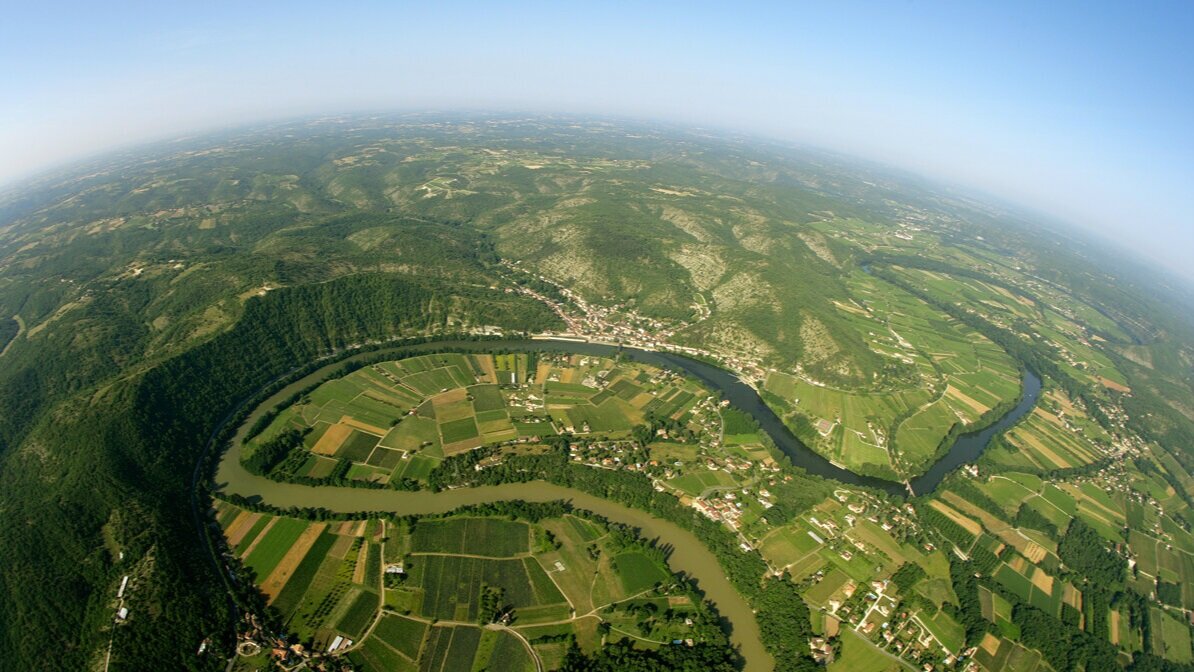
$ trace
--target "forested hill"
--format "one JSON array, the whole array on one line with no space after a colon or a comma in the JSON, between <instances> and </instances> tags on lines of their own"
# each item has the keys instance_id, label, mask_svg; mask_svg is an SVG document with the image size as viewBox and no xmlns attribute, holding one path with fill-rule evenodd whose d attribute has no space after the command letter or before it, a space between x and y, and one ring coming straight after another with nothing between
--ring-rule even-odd
<instances>
[{"instance_id":1,"label":"forested hill","mask_svg":"<svg viewBox=\"0 0 1194 672\"><path fill-rule=\"evenodd\" d=\"M84 670L104 643L116 586L124 572L134 575L138 626L118 630L111 669L188 669L214 657L197 658L192 654L204 637L228 633L232 625L219 582L196 532L188 501L193 468L211 432L237 402L280 375L329 352L359 342L450 331L453 325L486 324L521 332L557 327L556 318L538 303L499 292L376 273L278 291L248 301L243 315L232 329L191 350L136 375L115 382L96 393L76 397L38 422L21 449L7 455L0 476L0 504L9 523L0 528L4 584L0 653L4 660L40 661L41 669ZM47 655L46 642L56 643L54 655Z\"/></svg>"}]
</instances>

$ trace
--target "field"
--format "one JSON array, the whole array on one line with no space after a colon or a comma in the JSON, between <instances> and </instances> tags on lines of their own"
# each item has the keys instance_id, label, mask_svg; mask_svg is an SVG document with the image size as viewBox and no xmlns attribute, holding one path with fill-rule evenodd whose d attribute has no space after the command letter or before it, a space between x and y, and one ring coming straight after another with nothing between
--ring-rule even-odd
<instances>
[{"instance_id":1,"label":"field","mask_svg":"<svg viewBox=\"0 0 1194 672\"><path fill-rule=\"evenodd\" d=\"M1009 602L997 593L991 591L984 587L979 587L979 599L984 618L997 625L1005 636L1011 636L1016 634L1016 627L1011 623L1012 606Z\"/></svg>"},{"instance_id":2,"label":"field","mask_svg":"<svg viewBox=\"0 0 1194 672\"><path fill-rule=\"evenodd\" d=\"M610 359L560 355L539 355L532 371L530 355L478 355L435 354L370 365L324 383L287 408L279 409L271 423L245 445L246 457L287 428L304 432L303 446L311 453L303 462L286 461L273 477L329 478L347 461L347 478L383 484L392 481L423 481L445 457L488 445L512 446L567 432L595 439L626 439L634 427L645 424L648 415L693 424L696 405L708 395L703 387L642 364L622 365ZM708 409L703 424L694 428L703 433L721 433ZM736 443L757 443L759 438L746 432Z\"/></svg>"},{"instance_id":3,"label":"field","mask_svg":"<svg viewBox=\"0 0 1194 672\"><path fill-rule=\"evenodd\" d=\"M1123 375L1110 359L1090 344L1089 335L1093 332L1102 333L1112 338L1125 338L1125 333L1118 324L1089 305L1066 293L1044 286L1034 287L1035 299L1019 294L1013 294L1004 288L975 279L954 275L946 275L918 269L898 269L897 273L925 291L945 301L983 306L995 323L1018 320L1032 320L1035 329L1048 344L1058 350L1057 359L1068 373L1094 384L1110 387L1121 386L1126 382ZM1039 304L1036 299L1045 299Z\"/></svg>"},{"instance_id":4,"label":"field","mask_svg":"<svg viewBox=\"0 0 1194 672\"><path fill-rule=\"evenodd\" d=\"M805 443L850 468L891 475L916 475L928 467L951 426L975 424L986 412L1015 400L1019 390L1018 369L1010 357L993 343L959 322L941 318L940 314L918 298L859 271L849 275L849 285L858 307L841 315L867 337L870 348L904 362L908 369L908 386L891 392L858 391L831 387L789 373L773 372L767 376L765 387L784 403L783 413ZM790 422L797 415L805 424Z\"/></svg>"},{"instance_id":5,"label":"field","mask_svg":"<svg viewBox=\"0 0 1194 672\"><path fill-rule=\"evenodd\" d=\"M1043 570L1028 563L1021 557L1015 557L1012 564L1002 564L996 571L994 577L1003 586L1026 602L1049 614L1058 615L1061 609L1063 588L1061 584L1056 582ZM1012 565L1019 565L1018 569Z\"/></svg>"},{"instance_id":6,"label":"field","mask_svg":"<svg viewBox=\"0 0 1194 672\"><path fill-rule=\"evenodd\" d=\"M1190 628L1172 615L1154 607L1151 611L1152 631L1152 650L1166 659L1179 663L1188 663L1192 660Z\"/></svg>"},{"instance_id":7,"label":"field","mask_svg":"<svg viewBox=\"0 0 1194 672\"><path fill-rule=\"evenodd\" d=\"M310 522L293 518L259 515L255 540L247 534L235 545L232 541L247 524L244 512L231 505L220 503L220 510L237 514L227 519L224 529L230 547L248 544L240 555L245 565L256 573L256 581L272 606L279 610L290 629L301 637L325 644L338 634L353 639L358 638L377 616L380 600L381 569L379 560L382 550L371 533L381 529L375 525Z\"/></svg>"},{"instance_id":8,"label":"field","mask_svg":"<svg viewBox=\"0 0 1194 672\"><path fill-rule=\"evenodd\" d=\"M1044 401L1029 415L1003 436L1003 447L989 451L983 458L1006 466L1041 472L1079 467L1095 462L1105 456L1108 437L1099 426L1069 404L1061 391L1051 391L1042 397ZM1053 411L1045 409L1053 406Z\"/></svg>"},{"instance_id":9,"label":"field","mask_svg":"<svg viewBox=\"0 0 1194 672\"><path fill-rule=\"evenodd\" d=\"M529 552L529 527L526 523L515 521L505 521L486 518L452 518L444 520L423 520L418 523L413 534L413 553L435 553L469 555L481 555L493 557L511 557Z\"/></svg>"},{"instance_id":10,"label":"field","mask_svg":"<svg viewBox=\"0 0 1194 672\"><path fill-rule=\"evenodd\" d=\"M892 672L911 668L885 653L849 629L842 637L842 654L828 669L832 672Z\"/></svg>"},{"instance_id":11,"label":"field","mask_svg":"<svg viewBox=\"0 0 1194 672\"><path fill-rule=\"evenodd\" d=\"M601 644L596 625L605 619L621 634L648 642L663 637L693 636L682 618L698 609L687 595L672 595L652 589L671 575L663 564L641 546L613 546L602 524L574 514L532 522L502 518L452 516L419 519L411 528L389 527L385 561L402 563L406 573L396 580L388 579L384 606L369 636L352 647L347 656L363 669L499 670L534 671L536 658L549 669L566 651L565 641L573 640L589 652ZM679 616L669 623L642 623L619 608L628 601L650 602ZM340 621L339 632L359 632L362 595L374 595L361 590ZM498 606L510 616L510 629L486 625L496 614L480 611L489 594L499 596L488 608ZM549 533L556 543L544 547L529 542ZM514 632L532 644L530 650Z\"/></svg>"},{"instance_id":12,"label":"field","mask_svg":"<svg viewBox=\"0 0 1194 672\"><path fill-rule=\"evenodd\" d=\"M159 633L145 637L144 594L133 608L132 638L115 637L157 659L178 661L196 650L192 615L212 602L218 573L173 576L196 549L152 521L183 519L187 499L174 496L194 465L179 457L239 402L295 367L355 345L452 332L522 333L571 329L521 289L578 297L634 332L734 358L755 386L775 370L777 391L788 377L851 399L780 398L774 406L800 433L820 435L837 461L890 475L913 471L949 425L1009 397L996 383L1014 383L965 324L975 324L1026 362L1047 364L1045 403L1009 441L1023 463L979 464L980 477L1084 462L1102 447L1079 415L1089 412L1115 429L1114 461L1052 473L1025 498L1026 537L1048 551L1050 531L1079 516L1154 573L1131 572L1130 586L1146 597L1160 585L1166 601L1189 602L1190 473L1173 459L1190 444L1191 334L1172 285L1066 232L1036 230L1027 217L813 153L599 121L483 117L480 121L380 116L274 126L267 132L188 140L190 149L144 161L134 154L55 181L54 190L14 194L4 232L3 325L22 320L0 368L7 446L3 546L11 557L6 609L15 624L7 667L34 669L40 656L65 669L87 669L112 620L102 615L114 576L130 572L181 587L152 616ZM685 418L658 452L691 454L667 460L617 445L575 457L596 469L631 470L616 452L634 452L633 469L662 485L709 470L734 480L732 512L743 542L783 559L811 582L820 571L882 580L890 551L845 529L837 512L815 515L840 531L815 553L800 555L799 529L763 544L769 528L808 524L805 497L765 481L763 459L734 458L723 447L753 444L750 432L675 439L703 415L701 396L681 382L623 363L547 362L532 354L433 356L367 366L286 408L245 453L289 427L311 431L275 478L417 481L432 478L441 459L473 442L524 454L547 451L532 439L603 422L597 408ZM230 564L251 556L263 588L303 632L333 631L372 582L356 575L379 543L331 524L293 536L273 517L225 513ZM878 506L855 517L895 525L892 536L926 557L954 551L929 530L930 542ZM472 418L478 435L444 446L441 425ZM1047 553L1038 563L1057 580L1072 574ZM572 442L622 440L614 429ZM546 386L555 372L561 386L546 409ZM1111 496L1113 507L1080 487L1088 482ZM878 280L895 275L909 287L898 292ZM960 514L987 522L953 501Z\"/></svg>"},{"instance_id":13,"label":"field","mask_svg":"<svg viewBox=\"0 0 1194 672\"><path fill-rule=\"evenodd\" d=\"M920 621L946 649L954 653L958 653L963 649L965 642L965 628L942 610L929 617L922 617Z\"/></svg>"},{"instance_id":14,"label":"field","mask_svg":"<svg viewBox=\"0 0 1194 672\"><path fill-rule=\"evenodd\" d=\"M631 595L642 592L650 588L658 582L665 581L668 577L668 573L661 568L658 563L637 552L621 553L613 558L612 567L620 576L625 593Z\"/></svg>"},{"instance_id":15,"label":"field","mask_svg":"<svg viewBox=\"0 0 1194 672\"><path fill-rule=\"evenodd\" d=\"M1039 653L1025 648L1007 639L986 633L976 653L975 658L986 672L1001 672L1005 670L1012 672L1035 672L1040 669L1050 669L1043 663Z\"/></svg>"}]
</instances>

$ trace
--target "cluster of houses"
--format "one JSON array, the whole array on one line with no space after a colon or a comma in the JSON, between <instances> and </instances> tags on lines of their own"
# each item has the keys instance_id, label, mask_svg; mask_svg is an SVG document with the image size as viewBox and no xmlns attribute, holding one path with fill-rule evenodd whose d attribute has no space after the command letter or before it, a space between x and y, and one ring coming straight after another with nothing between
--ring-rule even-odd
<instances>
[{"instance_id":1,"label":"cluster of houses","mask_svg":"<svg viewBox=\"0 0 1194 672\"><path fill-rule=\"evenodd\" d=\"M701 498L692 499L691 506L699 512L712 520L724 523L737 532L743 511L744 505L733 492L726 492L719 497Z\"/></svg>"}]
</instances>

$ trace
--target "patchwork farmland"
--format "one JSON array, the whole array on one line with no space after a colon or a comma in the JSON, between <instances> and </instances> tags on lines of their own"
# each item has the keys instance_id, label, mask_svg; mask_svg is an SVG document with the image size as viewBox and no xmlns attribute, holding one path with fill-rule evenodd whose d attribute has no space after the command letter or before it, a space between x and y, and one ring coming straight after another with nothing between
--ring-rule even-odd
<instances>
[{"instance_id":1,"label":"patchwork farmland","mask_svg":"<svg viewBox=\"0 0 1194 672\"><path fill-rule=\"evenodd\" d=\"M344 655L361 670L504 670L526 672L557 667L572 641L590 653L604 642L625 639L650 647L659 641L723 636L697 595L673 580L660 552L622 529L610 531L604 522L577 511L529 520L468 515L380 520L319 522L254 513L220 500L214 510L231 554L236 555L296 640L312 650ZM645 609L655 616L642 618Z\"/></svg>"},{"instance_id":2,"label":"patchwork farmland","mask_svg":"<svg viewBox=\"0 0 1194 672\"><path fill-rule=\"evenodd\" d=\"M323 384L279 412L244 448L247 457L289 429L301 432L304 451L272 466L270 475L281 480L327 481L347 479L382 484L426 481L428 475L444 458L483 446L531 446L549 437L563 434L623 441L650 416L686 425L693 419L695 406L709 395L697 384L643 365L585 356L519 354L435 354L370 365Z\"/></svg>"},{"instance_id":3,"label":"patchwork farmland","mask_svg":"<svg viewBox=\"0 0 1194 672\"><path fill-rule=\"evenodd\" d=\"M386 525L380 521L317 522L250 512L219 500L216 511L231 553L252 573L269 606L276 609L287 629L312 646L327 649L336 638L358 640L373 621L381 602L381 563Z\"/></svg>"},{"instance_id":4,"label":"patchwork farmland","mask_svg":"<svg viewBox=\"0 0 1194 672\"><path fill-rule=\"evenodd\" d=\"M893 359L906 369L907 386L887 391L858 391L829 387L796 372L772 371L765 379L765 389L774 395L768 400L780 405L788 424L806 444L850 469L895 478L920 474L937 456L952 426L968 428L1018 398L1020 380L1015 362L994 343L957 321L946 319L919 298L857 270L848 278L856 303L842 307L842 316L868 335L869 348Z\"/></svg>"}]
</instances>

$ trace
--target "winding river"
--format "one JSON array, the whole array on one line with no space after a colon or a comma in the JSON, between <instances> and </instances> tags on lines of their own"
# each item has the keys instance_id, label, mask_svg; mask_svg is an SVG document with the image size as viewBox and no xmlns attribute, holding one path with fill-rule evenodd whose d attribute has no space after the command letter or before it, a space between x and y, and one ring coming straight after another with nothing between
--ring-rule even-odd
<instances>
[{"instance_id":1,"label":"winding river","mask_svg":"<svg viewBox=\"0 0 1194 672\"><path fill-rule=\"evenodd\" d=\"M906 494L908 487L920 495L933 491L949 471L977 458L993 436L1012 425L1033 408L1042 387L1039 377L1025 370L1020 402L999 421L980 431L959 437L950 450L923 475L912 481L910 486L876 478L860 476L836 466L801 443L751 388L732 374L706 363L674 354L591 343L530 340L511 341L444 341L363 353L327 365L280 390L258 406L240 427L220 462L216 476L217 489L224 493L253 497L277 507L320 507L339 512L390 511L413 515L440 513L467 505L506 500L548 501L569 500L579 508L590 510L617 522L640 528L645 536L656 538L673 549L667 561L672 570L690 575L729 625L730 638L742 654L749 672L771 670L774 663L762 644L752 609L725 577L715 556L691 532L640 510L630 508L575 490L544 482L523 483L450 490L437 493L303 485L277 482L248 473L241 464L241 440L260 415L301 389L311 385L349 361L386 355L399 358L448 349L462 351L556 351L601 356L621 355L646 363L682 371L724 395L735 406L753 416L794 464L812 473L851 484L880 489L895 495Z\"/></svg>"}]
</instances>

